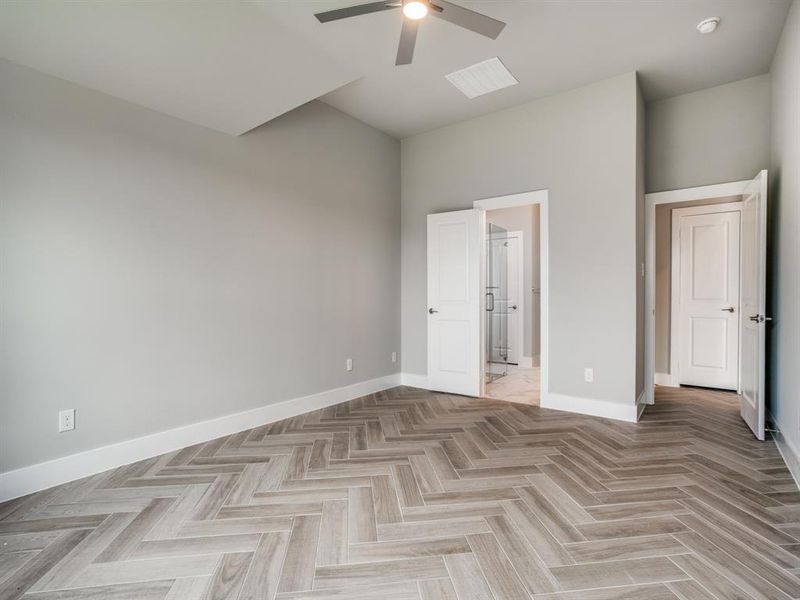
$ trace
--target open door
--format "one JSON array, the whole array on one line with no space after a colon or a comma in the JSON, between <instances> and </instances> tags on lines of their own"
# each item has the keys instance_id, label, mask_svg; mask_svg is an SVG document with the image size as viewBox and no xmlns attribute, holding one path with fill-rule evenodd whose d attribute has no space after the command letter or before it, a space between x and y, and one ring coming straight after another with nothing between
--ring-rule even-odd
<instances>
[{"instance_id":1,"label":"open door","mask_svg":"<svg viewBox=\"0 0 800 600\"><path fill-rule=\"evenodd\" d=\"M765 437L765 331L767 318L765 314L766 274L766 222L767 200L767 171L763 169L748 186L744 194L741 218L741 300L740 320L741 342L740 360L741 416L760 441Z\"/></svg>"},{"instance_id":2,"label":"open door","mask_svg":"<svg viewBox=\"0 0 800 600\"><path fill-rule=\"evenodd\" d=\"M460 211L428 215L427 229L428 319L428 387L434 390L479 397L481 391L481 300L480 296L482 211L478 208Z\"/></svg>"}]
</instances>

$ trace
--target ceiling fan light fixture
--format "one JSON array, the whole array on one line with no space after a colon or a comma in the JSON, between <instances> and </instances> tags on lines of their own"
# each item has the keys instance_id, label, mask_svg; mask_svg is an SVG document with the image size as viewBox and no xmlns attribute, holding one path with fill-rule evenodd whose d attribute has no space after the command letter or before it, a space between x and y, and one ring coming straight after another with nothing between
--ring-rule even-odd
<instances>
[{"instance_id":1,"label":"ceiling fan light fixture","mask_svg":"<svg viewBox=\"0 0 800 600\"><path fill-rule=\"evenodd\" d=\"M405 17L414 20L418 20L424 18L428 13L429 8L427 2L420 0L410 0L403 3L402 10Z\"/></svg>"}]
</instances>

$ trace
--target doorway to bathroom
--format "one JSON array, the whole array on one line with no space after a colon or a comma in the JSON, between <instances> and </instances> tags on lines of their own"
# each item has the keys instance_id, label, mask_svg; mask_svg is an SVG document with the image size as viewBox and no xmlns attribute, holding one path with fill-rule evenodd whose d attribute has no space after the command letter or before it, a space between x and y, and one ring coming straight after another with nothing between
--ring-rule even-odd
<instances>
[{"instance_id":1,"label":"doorway to bathroom","mask_svg":"<svg viewBox=\"0 0 800 600\"><path fill-rule=\"evenodd\" d=\"M540 242L540 208L538 204L486 210L485 228L485 305L484 395L492 398L528 404L538 404L540 399L541 379L540 352Z\"/></svg>"}]
</instances>

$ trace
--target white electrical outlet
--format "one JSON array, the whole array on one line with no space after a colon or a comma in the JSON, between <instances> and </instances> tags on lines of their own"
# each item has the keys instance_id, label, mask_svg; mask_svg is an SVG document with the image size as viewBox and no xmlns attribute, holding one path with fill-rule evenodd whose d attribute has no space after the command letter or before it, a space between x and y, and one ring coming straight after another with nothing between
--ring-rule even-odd
<instances>
[{"instance_id":1,"label":"white electrical outlet","mask_svg":"<svg viewBox=\"0 0 800 600\"><path fill-rule=\"evenodd\" d=\"M584 369L584 378L585 382L593 382L593 368L589 367L588 367Z\"/></svg>"},{"instance_id":2,"label":"white electrical outlet","mask_svg":"<svg viewBox=\"0 0 800 600\"><path fill-rule=\"evenodd\" d=\"M59 412L59 432L63 432L73 430L75 427L75 409L67 409Z\"/></svg>"},{"instance_id":3,"label":"white electrical outlet","mask_svg":"<svg viewBox=\"0 0 800 600\"><path fill-rule=\"evenodd\" d=\"M396 363L397 357L397 353L392 351L391 358L392 363Z\"/></svg>"},{"instance_id":4,"label":"white electrical outlet","mask_svg":"<svg viewBox=\"0 0 800 600\"><path fill-rule=\"evenodd\" d=\"M347 360L346 358L346 370L348 371L352 371L353 369L353 362L352 358L348 358Z\"/></svg>"}]
</instances>

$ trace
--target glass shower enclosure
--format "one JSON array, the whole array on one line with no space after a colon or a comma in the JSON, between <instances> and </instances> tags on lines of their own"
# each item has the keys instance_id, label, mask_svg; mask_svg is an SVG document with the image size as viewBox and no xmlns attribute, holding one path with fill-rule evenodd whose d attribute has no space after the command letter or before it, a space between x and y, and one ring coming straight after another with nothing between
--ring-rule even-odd
<instances>
[{"instance_id":1,"label":"glass shower enclosure","mask_svg":"<svg viewBox=\"0 0 800 600\"><path fill-rule=\"evenodd\" d=\"M508 325L508 303L503 300L508 298L508 245L507 230L487 221L486 230L486 250L485 329L486 333L485 364L485 382L489 383L507 375L509 350Z\"/></svg>"}]
</instances>

